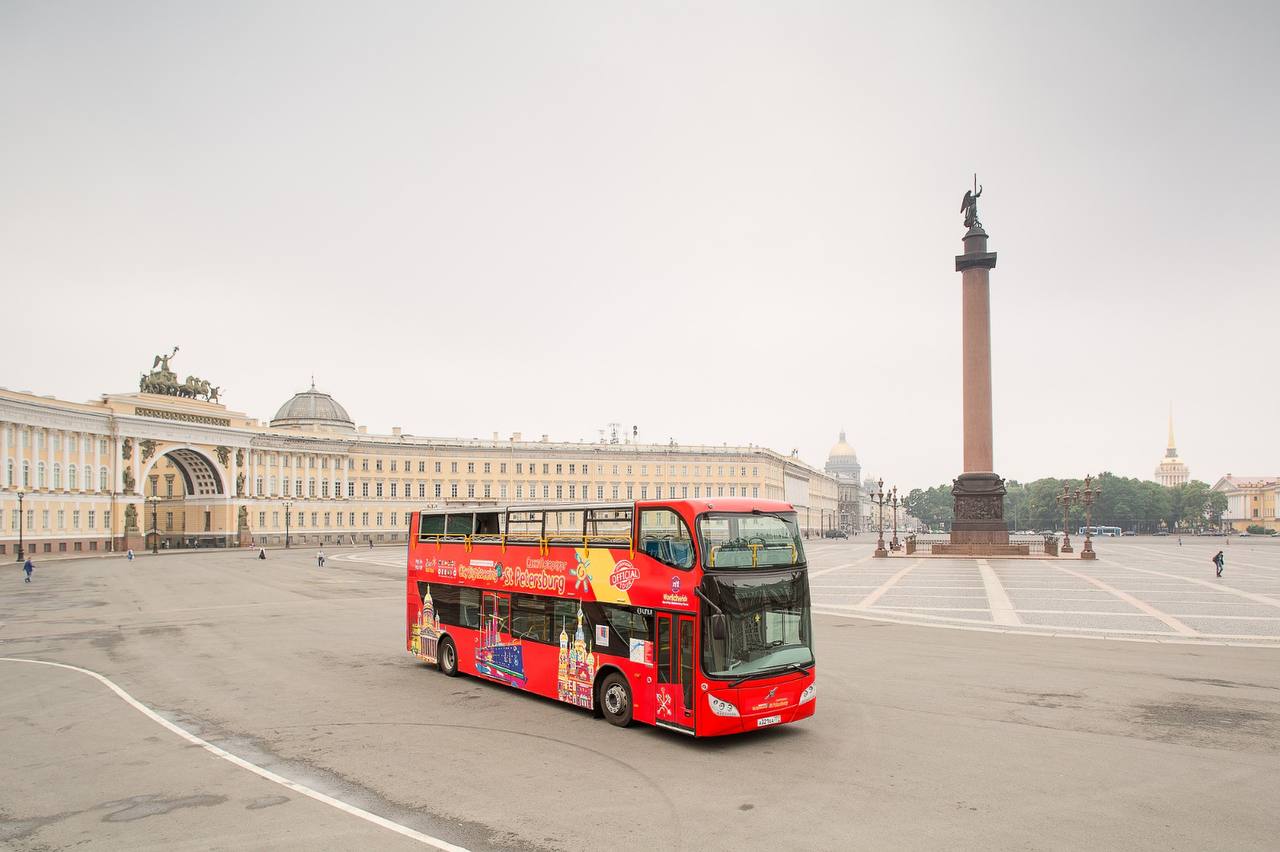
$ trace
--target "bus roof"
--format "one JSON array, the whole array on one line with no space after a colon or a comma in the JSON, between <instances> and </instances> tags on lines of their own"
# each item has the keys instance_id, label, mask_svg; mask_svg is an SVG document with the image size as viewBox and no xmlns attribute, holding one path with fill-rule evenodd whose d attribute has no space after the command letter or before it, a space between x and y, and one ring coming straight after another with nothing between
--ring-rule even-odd
<instances>
[{"instance_id":1,"label":"bus roof","mask_svg":"<svg viewBox=\"0 0 1280 852\"><path fill-rule=\"evenodd\" d=\"M568 512L577 511L685 506L694 514L713 512L749 513L755 511L766 513L788 513L796 511L792 505L781 501L739 497L723 498L621 501L585 503L556 503L489 505L454 505L446 507L420 510L420 514L449 514L465 512L503 513L508 512Z\"/></svg>"}]
</instances>

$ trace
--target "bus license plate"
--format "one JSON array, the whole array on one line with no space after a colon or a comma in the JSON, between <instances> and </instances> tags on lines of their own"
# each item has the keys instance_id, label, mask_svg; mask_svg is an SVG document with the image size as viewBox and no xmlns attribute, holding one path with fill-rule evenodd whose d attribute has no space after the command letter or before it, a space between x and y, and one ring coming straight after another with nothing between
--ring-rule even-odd
<instances>
[{"instance_id":1,"label":"bus license plate","mask_svg":"<svg viewBox=\"0 0 1280 852\"><path fill-rule=\"evenodd\" d=\"M771 716L763 717L757 720L757 727L763 727L775 724L780 723L782 719L781 715L773 715Z\"/></svg>"}]
</instances>

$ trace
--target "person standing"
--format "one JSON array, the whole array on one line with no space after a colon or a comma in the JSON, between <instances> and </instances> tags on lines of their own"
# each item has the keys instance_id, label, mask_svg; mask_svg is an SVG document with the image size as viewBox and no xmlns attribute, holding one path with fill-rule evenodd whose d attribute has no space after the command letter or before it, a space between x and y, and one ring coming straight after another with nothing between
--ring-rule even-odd
<instances>
[{"instance_id":1,"label":"person standing","mask_svg":"<svg viewBox=\"0 0 1280 852\"><path fill-rule=\"evenodd\" d=\"M369 549L373 549L373 543L371 537L368 539L368 543Z\"/></svg>"},{"instance_id":2,"label":"person standing","mask_svg":"<svg viewBox=\"0 0 1280 852\"><path fill-rule=\"evenodd\" d=\"M24 562L23 569L25 576L24 583L30 583L34 567L32 560L28 557Z\"/></svg>"},{"instance_id":3,"label":"person standing","mask_svg":"<svg viewBox=\"0 0 1280 852\"><path fill-rule=\"evenodd\" d=\"M265 547L260 547L258 558L261 560L265 560L266 558Z\"/></svg>"},{"instance_id":4,"label":"person standing","mask_svg":"<svg viewBox=\"0 0 1280 852\"><path fill-rule=\"evenodd\" d=\"M134 557L134 552L131 547L129 548L126 555L128 561L133 561Z\"/></svg>"},{"instance_id":5,"label":"person standing","mask_svg":"<svg viewBox=\"0 0 1280 852\"><path fill-rule=\"evenodd\" d=\"M1217 577L1222 577L1225 564L1225 557L1223 552L1221 549L1213 558L1212 562L1215 564Z\"/></svg>"},{"instance_id":6,"label":"person standing","mask_svg":"<svg viewBox=\"0 0 1280 852\"><path fill-rule=\"evenodd\" d=\"M318 567L323 568L325 565L325 555L322 549L317 554Z\"/></svg>"}]
</instances>

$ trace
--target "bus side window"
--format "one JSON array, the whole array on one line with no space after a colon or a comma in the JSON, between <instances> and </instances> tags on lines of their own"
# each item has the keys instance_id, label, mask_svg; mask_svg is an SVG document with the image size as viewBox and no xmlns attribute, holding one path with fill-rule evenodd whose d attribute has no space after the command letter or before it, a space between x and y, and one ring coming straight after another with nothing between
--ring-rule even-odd
<instances>
[{"instance_id":1,"label":"bus side window","mask_svg":"<svg viewBox=\"0 0 1280 852\"><path fill-rule=\"evenodd\" d=\"M473 513L466 513L464 514L451 514L447 517L446 528L446 533L451 536L460 535L471 535L473 531Z\"/></svg>"},{"instance_id":2,"label":"bus side window","mask_svg":"<svg viewBox=\"0 0 1280 852\"><path fill-rule=\"evenodd\" d=\"M445 532L445 515L432 515L424 514L420 516L420 537L425 539L429 536L440 535Z\"/></svg>"},{"instance_id":3,"label":"bus side window","mask_svg":"<svg viewBox=\"0 0 1280 852\"><path fill-rule=\"evenodd\" d=\"M645 509L641 511L639 534L639 549L651 557L670 566L686 570L692 568L694 560L692 539L687 526L677 513L670 509Z\"/></svg>"},{"instance_id":4,"label":"bus side window","mask_svg":"<svg viewBox=\"0 0 1280 852\"><path fill-rule=\"evenodd\" d=\"M671 620L667 618L660 618L657 622L657 634L656 663L659 683L672 683L670 675L672 651L671 640Z\"/></svg>"},{"instance_id":5,"label":"bus side window","mask_svg":"<svg viewBox=\"0 0 1280 852\"><path fill-rule=\"evenodd\" d=\"M480 593L478 589L470 588L459 588L459 625L465 627L478 630L480 624Z\"/></svg>"},{"instance_id":6,"label":"bus side window","mask_svg":"<svg viewBox=\"0 0 1280 852\"><path fill-rule=\"evenodd\" d=\"M475 517L475 534L498 535L500 532L499 517L499 513L477 513Z\"/></svg>"}]
</instances>

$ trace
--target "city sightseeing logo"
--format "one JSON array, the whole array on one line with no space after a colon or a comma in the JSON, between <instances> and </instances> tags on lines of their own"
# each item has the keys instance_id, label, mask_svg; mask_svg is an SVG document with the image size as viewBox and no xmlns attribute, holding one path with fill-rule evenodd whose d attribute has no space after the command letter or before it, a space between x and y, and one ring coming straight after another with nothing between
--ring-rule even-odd
<instances>
[{"instance_id":1,"label":"city sightseeing logo","mask_svg":"<svg viewBox=\"0 0 1280 852\"><path fill-rule=\"evenodd\" d=\"M629 560L618 560L609 578L609 584L620 591L628 591L639 577L639 571Z\"/></svg>"},{"instance_id":2,"label":"city sightseeing logo","mask_svg":"<svg viewBox=\"0 0 1280 852\"><path fill-rule=\"evenodd\" d=\"M688 596L680 593L682 585L679 576L672 576L670 584L671 592L663 595L663 603L672 606L689 606L689 601Z\"/></svg>"}]
</instances>

